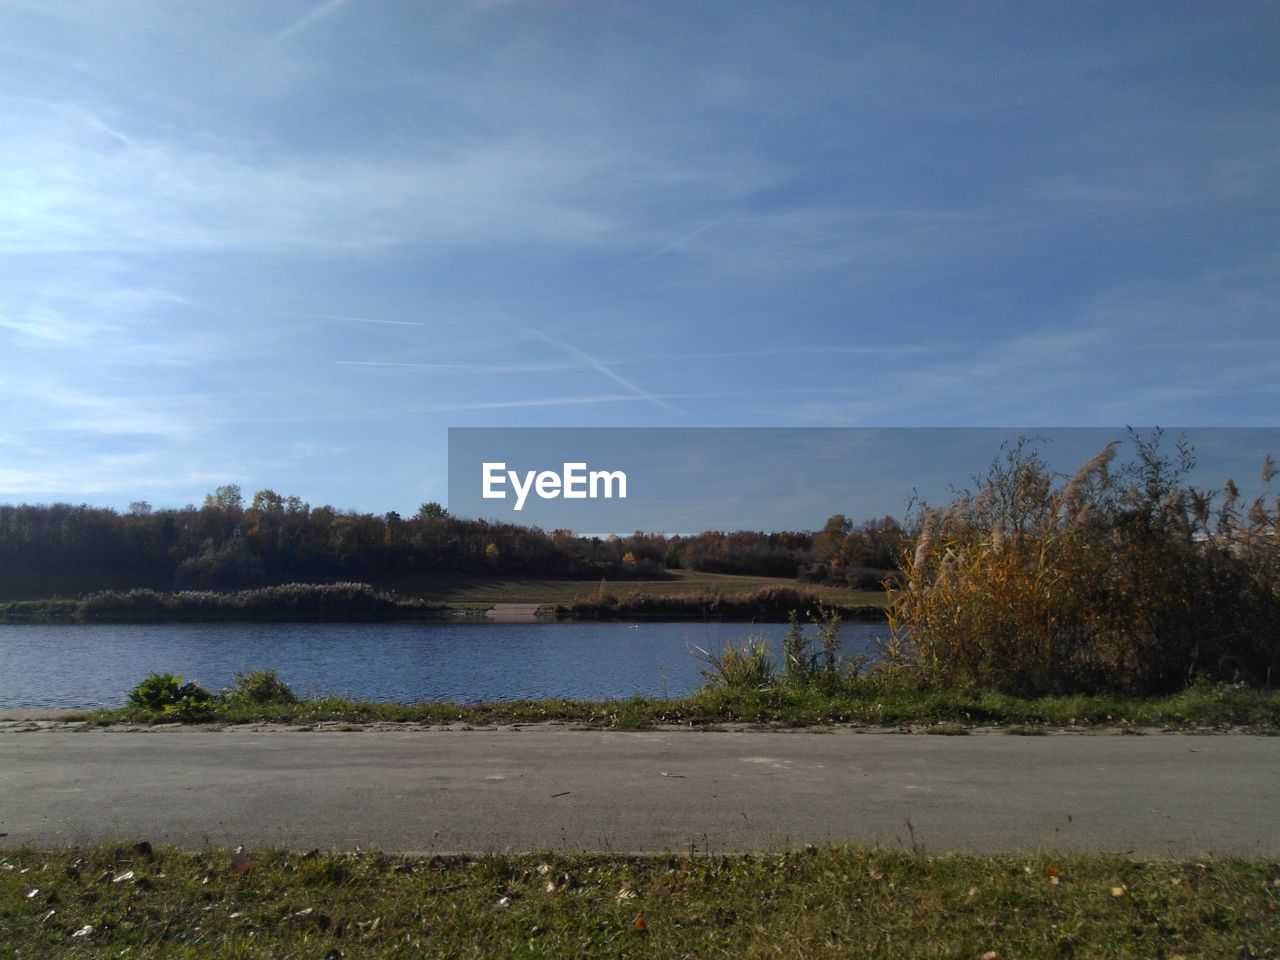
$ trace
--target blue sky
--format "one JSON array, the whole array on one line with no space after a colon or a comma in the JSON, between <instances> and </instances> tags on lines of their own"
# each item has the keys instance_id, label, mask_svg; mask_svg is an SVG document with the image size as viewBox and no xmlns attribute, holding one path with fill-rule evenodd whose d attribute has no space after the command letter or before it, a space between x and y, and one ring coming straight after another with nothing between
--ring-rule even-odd
<instances>
[{"instance_id":1,"label":"blue sky","mask_svg":"<svg viewBox=\"0 0 1280 960\"><path fill-rule=\"evenodd\" d=\"M445 496L448 426L677 426L1274 425L1280 388L1280 6L1272 4L530 3L61 3L5 1L0 18L0 501L187 504L226 481L369 511L406 510Z\"/></svg>"}]
</instances>

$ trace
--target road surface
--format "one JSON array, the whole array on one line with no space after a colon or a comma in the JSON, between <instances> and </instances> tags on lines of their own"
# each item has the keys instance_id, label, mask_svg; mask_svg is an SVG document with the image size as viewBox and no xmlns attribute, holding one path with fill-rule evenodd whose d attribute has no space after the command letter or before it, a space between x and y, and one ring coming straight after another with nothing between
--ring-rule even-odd
<instances>
[{"instance_id":1,"label":"road surface","mask_svg":"<svg viewBox=\"0 0 1280 960\"><path fill-rule=\"evenodd\" d=\"M694 851L720 853L848 842L936 852L1110 851L1145 857L1280 856L1280 738L1239 735L1055 735L1032 737L987 733L962 736L853 732L609 732L527 727L519 730L306 732L184 730L0 731L0 845L66 845L118 838L182 844L276 844L305 849L367 847L419 853L557 849L624 852Z\"/></svg>"}]
</instances>

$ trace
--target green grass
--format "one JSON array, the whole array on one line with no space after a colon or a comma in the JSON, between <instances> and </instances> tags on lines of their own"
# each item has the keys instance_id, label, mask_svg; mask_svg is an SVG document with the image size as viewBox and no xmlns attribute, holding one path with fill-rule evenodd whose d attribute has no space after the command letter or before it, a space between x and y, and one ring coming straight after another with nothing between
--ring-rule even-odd
<instances>
[{"instance_id":1,"label":"green grass","mask_svg":"<svg viewBox=\"0 0 1280 960\"><path fill-rule=\"evenodd\" d=\"M1114 856L946 856L840 849L735 857L631 857L538 855L412 858L366 852L297 854L281 850L246 850L250 869L237 875L225 849L188 853L145 845L122 844L59 852L20 850L0 855L0 927L4 957L452 957L706 957L1011 958L1258 958L1280 956L1280 861L1135 862Z\"/></svg>"},{"instance_id":2,"label":"green grass","mask_svg":"<svg viewBox=\"0 0 1280 960\"><path fill-rule=\"evenodd\" d=\"M432 724L518 724L556 721L607 729L642 729L662 724L708 726L730 722L798 727L839 723L890 727L945 724L1007 726L1018 732L1058 727L1248 728L1262 732L1280 732L1280 692L1225 686L1194 688L1166 697L1134 698L1104 695L1027 697L972 691L941 691L863 680L847 682L835 691L775 685L761 689L731 689L707 687L688 697L668 700L638 698L602 702L555 699L461 705L446 703L394 704L325 697L278 705L216 701L210 720L229 723L270 722L305 724L320 722L414 722ZM132 707L84 714L88 723L155 722L155 716Z\"/></svg>"}]
</instances>

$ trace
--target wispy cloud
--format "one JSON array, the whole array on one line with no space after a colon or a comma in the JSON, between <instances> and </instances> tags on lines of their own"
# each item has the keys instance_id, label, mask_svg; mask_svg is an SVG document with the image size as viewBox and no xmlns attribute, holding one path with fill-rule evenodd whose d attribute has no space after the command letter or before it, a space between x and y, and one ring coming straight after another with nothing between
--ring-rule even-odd
<instances>
[{"instance_id":1,"label":"wispy cloud","mask_svg":"<svg viewBox=\"0 0 1280 960\"><path fill-rule=\"evenodd\" d=\"M0 192L8 197L6 215L0 223L0 252L219 250L264 251L350 251L385 248L407 243L513 243L533 239L557 245L599 242L617 229L614 217L601 203L576 195L578 182L598 177L623 158L525 139L504 139L386 157L355 153L344 158L295 155L284 158L255 156L245 145L108 136L94 116L56 103L15 111L0 138Z\"/></svg>"}]
</instances>

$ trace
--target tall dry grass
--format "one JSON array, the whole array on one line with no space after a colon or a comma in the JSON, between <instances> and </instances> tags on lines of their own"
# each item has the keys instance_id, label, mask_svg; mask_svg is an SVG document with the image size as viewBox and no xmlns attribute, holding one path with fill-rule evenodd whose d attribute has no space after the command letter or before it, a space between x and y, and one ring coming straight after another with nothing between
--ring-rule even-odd
<instances>
[{"instance_id":1,"label":"tall dry grass","mask_svg":"<svg viewBox=\"0 0 1280 960\"><path fill-rule=\"evenodd\" d=\"M1263 469L1264 494L1246 507L1230 480L1221 491L1201 491L1186 484L1194 453L1181 444L1172 456L1161 454L1159 433L1132 437L1135 459L1117 468L1118 441L1109 444L1068 479L1054 476L1030 443L1020 442L994 461L975 492L961 495L942 510L922 509L912 547L904 555L905 582L889 590L890 660L928 682L945 686L970 685L1021 693L1055 693L1103 690L1147 694L1174 691L1199 679L1270 685L1280 678L1280 507L1269 489L1276 472L1269 456Z\"/></svg>"}]
</instances>

